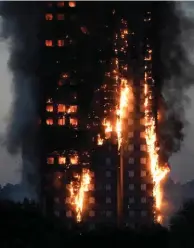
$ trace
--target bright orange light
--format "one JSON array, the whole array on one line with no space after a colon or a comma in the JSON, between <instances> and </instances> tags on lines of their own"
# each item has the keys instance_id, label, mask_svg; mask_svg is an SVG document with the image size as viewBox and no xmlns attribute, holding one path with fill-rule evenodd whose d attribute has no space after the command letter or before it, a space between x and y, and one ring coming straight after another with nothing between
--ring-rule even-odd
<instances>
[{"instance_id":1,"label":"bright orange light","mask_svg":"<svg viewBox=\"0 0 194 248\"><path fill-rule=\"evenodd\" d=\"M70 1L69 3L69 7L74 8L72 7L76 7L76 2L74 1Z\"/></svg>"},{"instance_id":2,"label":"bright orange light","mask_svg":"<svg viewBox=\"0 0 194 248\"><path fill-rule=\"evenodd\" d=\"M97 139L97 143L99 146L103 145L104 140L101 138L100 134L98 134Z\"/></svg>"},{"instance_id":3,"label":"bright orange light","mask_svg":"<svg viewBox=\"0 0 194 248\"><path fill-rule=\"evenodd\" d=\"M47 164L54 164L54 158L52 157L48 157L47 160Z\"/></svg>"},{"instance_id":4,"label":"bright orange light","mask_svg":"<svg viewBox=\"0 0 194 248\"><path fill-rule=\"evenodd\" d=\"M77 111L77 106L75 105L73 105L69 107L68 112L69 113L76 113Z\"/></svg>"},{"instance_id":5,"label":"bright orange light","mask_svg":"<svg viewBox=\"0 0 194 248\"><path fill-rule=\"evenodd\" d=\"M49 21L53 20L53 15L51 13L47 13L46 15L45 13L45 18L48 22Z\"/></svg>"},{"instance_id":6,"label":"bright orange light","mask_svg":"<svg viewBox=\"0 0 194 248\"><path fill-rule=\"evenodd\" d=\"M78 124L78 122L77 118L75 118L71 117L70 120L70 125L75 126L79 125Z\"/></svg>"},{"instance_id":7,"label":"bright orange light","mask_svg":"<svg viewBox=\"0 0 194 248\"><path fill-rule=\"evenodd\" d=\"M66 106L63 104L58 104L58 105L57 109L58 113L64 113L66 110Z\"/></svg>"},{"instance_id":8,"label":"bright orange light","mask_svg":"<svg viewBox=\"0 0 194 248\"><path fill-rule=\"evenodd\" d=\"M52 47L53 45L53 41L51 40L47 40L46 39L45 44L47 47Z\"/></svg>"},{"instance_id":9,"label":"bright orange light","mask_svg":"<svg viewBox=\"0 0 194 248\"><path fill-rule=\"evenodd\" d=\"M57 43L58 47L63 47L64 45L64 40L58 40Z\"/></svg>"},{"instance_id":10,"label":"bright orange light","mask_svg":"<svg viewBox=\"0 0 194 248\"><path fill-rule=\"evenodd\" d=\"M53 112L53 105L47 105L46 107L46 111L49 112Z\"/></svg>"},{"instance_id":11,"label":"bright orange light","mask_svg":"<svg viewBox=\"0 0 194 248\"><path fill-rule=\"evenodd\" d=\"M58 164L65 164L66 162L66 157L62 156L61 155L58 159Z\"/></svg>"},{"instance_id":12,"label":"bright orange light","mask_svg":"<svg viewBox=\"0 0 194 248\"><path fill-rule=\"evenodd\" d=\"M70 163L73 165L77 165L78 163L79 158L78 155L71 155L70 159Z\"/></svg>"},{"instance_id":13,"label":"bright orange light","mask_svg":"<svg viewBox=\"0 0 194 248\"><path fill-rule=\"evenodd\" d=\"M53 125L53 119L52 118L48 118L46 121L46 124L49 125Z\"/></svg>"},{"instance_id":14,"label":"bright orange light","mask_svg":"<svg viewBox=\"0 0 194 248\"><path fill-rule=\"evenodd\" d=\"M62 117L58 119L58 125L62 126L65 125L65 117Z\"/></svg>"}]
</instances>

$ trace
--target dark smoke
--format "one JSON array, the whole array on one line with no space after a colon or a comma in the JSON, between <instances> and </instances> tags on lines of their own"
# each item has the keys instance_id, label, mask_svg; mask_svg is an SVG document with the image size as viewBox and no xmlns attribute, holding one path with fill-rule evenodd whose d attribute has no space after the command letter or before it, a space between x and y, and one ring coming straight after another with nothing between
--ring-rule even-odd
<instances>
[{"instance_id":1,"label":"dark smoke","mask_svg":"<svg viewBox=\"0 0 194 248\"><path fill-rule=\"evenodd\" d=\"M0 14L3 21L1 33L1 38L9 40L9 46L10 56L8 65L12 76L12 85L14 97L12 104L12 111L7 129L7 136L6 145L9 153L14 155L22 150L23 164L22 174L23 172L22 181L24 195L31 198L36 198L36 187L38 184L38 162L36 158L36 139L35 139L38 120L37 116L37 106L38 84L37 74L38 70L38 56L39 52L38 35L38 24L39 18L38 9L36 6L35 2L0 2Z\"/></svg>"}]
</instances>

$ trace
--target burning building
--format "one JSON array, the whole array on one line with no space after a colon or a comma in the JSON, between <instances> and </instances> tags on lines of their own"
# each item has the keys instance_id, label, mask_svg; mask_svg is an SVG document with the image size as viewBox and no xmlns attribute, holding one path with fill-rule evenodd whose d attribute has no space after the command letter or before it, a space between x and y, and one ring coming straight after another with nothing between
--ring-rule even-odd
<instances>
[{"instance_id":1,"label":"burning building","mask_svg":"<svg viewBox=\"0 0 194 248\"><path fill-rule=\"evenodd\" d=\"M161 221L162 217L160 212L162 196L160 183L170 169L160 165L159 156L159 145L157 141L157 118L158 114L155 90L156 85L152 77L152 45L148 33L151 20L151 13L147 12L146 16L142 16L143 35L137 35L133 32L128 20L117 13L117 8L107 4L107 16L103 16L101 23L94 28L87 29L91 25L89 15L83 26L79 13L83 12L84 3L72 2L50 2L45 4L43 31L41 37L43 49L42 57L44 61L42 68L42 79L45 83L43 88L41 128L42 138L42 203L47 213L54 214L64 219L69 223L79 222L95 224L105 224L124 226L147 224L157 221ZM83 103L91 87L87 82L94 79L96 71L91 68L92 58L86 55L91 53L94 58L96 54L94 50L101 51L103 41L104 43L104 50L110 51L105 54L96 56L99 63L93 64L105 71L104 76L99 85L94 89L91 107L86 111ZM102 34L107 43L98 37ZM87 54L80 51L87 47Z\"/></svg>"}]
</instances>

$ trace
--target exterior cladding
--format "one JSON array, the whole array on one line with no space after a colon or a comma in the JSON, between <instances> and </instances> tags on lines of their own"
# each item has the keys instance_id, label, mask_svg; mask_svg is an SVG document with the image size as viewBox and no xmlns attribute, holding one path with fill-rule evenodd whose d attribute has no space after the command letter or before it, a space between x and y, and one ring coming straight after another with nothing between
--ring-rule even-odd
<instances>
[{"instance_id":1,"label":"exterior cladding","mask_svg":"<svg viewBox=\"0 0 194 248\"><path fill-rule=\"evenodd\" d=\"M91 60L83 60L84 53L81 49L87 49L87 55L92 48L93 42L87 29L87 25L82 26L79 17L79 9L81 12L81 3L69 2L49 2L45 8L45 18L43 26L42 41L44 47L43 58L45 62L42 71L42 80L49 83L43 90L43 107L41 123L42 131L42 201L44 209L47 213L54 214L63 218L71 226L75 221L75 214L70 203L70 194L68 188L72 179L76 173L81 173L82 168L89 168L91 172L91 180L89 190L86 194L82 219L82 223L116 225L118 216L117 209L118 199L117 195L118 169L120 158L114 136L102 146L97 145L96 137L102 130L102 120L105 112L103 107L106 103L104 95L95 94L94 102L96 110L89 110L86 114L84 109L89 107L83 104L88 96L88 86L87 82L93 80L88 71ZM126 58L130 68L129 77L134 77L133 84L135 98L133 108L129 110L129 118L126 122L128 141L123 153L123 225L131 226L153 222L153 204L151 176L147 164L147 157L142 108L142 90L141 83L143 79L142 68L141 48L131 36L129 41L137 47L138 61L130 55ZM73 156L78 156L78 162L72 163ZM108 94L115 89L111 85ZM132 55L134 48L130 44Z\"/></svg>"}]
</instances>

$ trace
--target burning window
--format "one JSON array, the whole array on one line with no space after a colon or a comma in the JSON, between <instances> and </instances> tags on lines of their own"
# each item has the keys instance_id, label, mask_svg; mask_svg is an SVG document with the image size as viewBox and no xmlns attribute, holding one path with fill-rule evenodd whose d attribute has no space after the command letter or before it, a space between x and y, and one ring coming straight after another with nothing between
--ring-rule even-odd
<instances>
[{"instance_id":1,"label":"burning window","mask_svg":"<svg viewBox=\"0 0 194 248\"><path fill-rule=\"evenodd\" d=\"M128 151L133 151L134 149L134 145L133 144L129 144L128 147Z\"/></svg>"},{"instance_id":2,"label":"burning window","mask_svg":"<svg viewBox=\"0 0 194 248\"><path fill-rule=\"evenodd\" d=\"M69 77L70 76L66 73L62 73L61 77L64 78L64 79Z\"/></svg>"},{"instance_id":3,"label":"burning window","mask_svg":"<svg viewBox=\"0 0 194 248\"><path fill-rule=\"evenodd\" d=\"M70 121L70 125L75 126L79 125L78 124L78 122L77 118L72 118L71 116Z\"/></svg>"},{"instance_id":4,"label":"burning window","mask_svg":"<svg viewBox=\"0 0 194 248\"><path fill-rule=\"evenodd\" d=\"M140 151L142 151L146 152L147 148L148 147L144 144L145 145L140 145Z\"/></svg>"},{"instance_id":5,"label":"burning window","mask_svg":"<svg viewBox=\"0 0 194 248\"><path fill-rule=\"evenodd\" d=\"M76 2L74 1L70 1L69 3L69 7L74 8L72 7L76 7Z\"/></svg>"},{"instance_id":6,"label":"burning window","mask_svg":"<svg viewBox=\"0 0 194 248\"><path fill-rule=\"evenodd\" d=\"M73 105L69 107L68 112L69 113L76 113L77 111L77 106L75 105Z\"/></svg>"},{"instance_id":7,"label":"burning window","mask_svg":"<svg viewBox=\"0 0 194 248\"><path fill-rule=\"evenodd\" d=\"M94 217L95 215L95 211L91 210L90 212L89 210L89 215L90 217Z\"/></svg>"},{"instance_id":8,"label":"burning window","mask_svg":"<svg viewBox=\"0 0 194 248\"><path fill-rule=\"evenodd\" d=\"M128 125L130 126L134 124L134 121L132 119L128 119Z\"/></svg>"},{"instance_id":9,"label":"burning window","mask_svg":"<svg viewBox=\"0 0 194 248\"><path fill-rule=\"evenodd\" d=\"M47 40L46 39L45 44L47 47L52 47L53 45L53 41L51 40Z\"/></svg>"},{"instance_id":10,"label":"burning window","mask_svg":"<svg viewBox=\"0 0 194 248\"><path fill-rule=\"evenodd\" d=\"M53 119L52 118L48 118L46 121L46 124L49 125L53 125Z\"/></svg>"},{"instance_id":11,"label":"burning window","mask_svg":"<svg viewBox=\"0 0 194 248\"><path fill-rule=\"evenodd\" d=\"M49 21L53 20L53 14L49 13L45 14L45 18L48 22Z\"/></svg>"},{"instance_id":12,"label":"burning window","mask_svg":"<svg viewBox=\"0 0 194 248\"><path fill-rule=\"evenodd\" d=\"M62 126L65 125L65 117L60 117L58 120L58 125Z\"/></svg>"},{"instance_id":13,"label":"burning window","mask_svg":"<svg viewBox=\"0 0 194 248\"><path fill-rule=\"evenodd\" d=\"M145 177L146 176L146 172L147 171L143 170L141 172L141 177Z\"/></svg>"},{"instance_id":14,"label":"burning window","mask_svg":"<svg viewBox=\"0 0 194 248\"><path fill-rule=\"evenodd\" d=\"M111 177L111 171L106 171L106 177Z\"/></svg>"},{"instance_id":15,"label":"burning window","mask_svg":"<svg viewBox=\"0 0 194 248\"><path fill-rule=\"evenodd\" d=\"M129 190L134 190L134 184L129 184Z\"/></svg>"},{"instance_id":16,"label":"burning window","mask_svg":"<svg viewBox=\"0 0 194 248\"><path fill-rule=\"evenodd\" d=\"M72 214L71 210L67 210L69 211L66 211L66 217L70 218L71 216L72 218Z\"/></svg>"},{"instance_id":17,"label":"burning window","mask_svg":"<svg viewBox=\"0 0 194 248\"><path fill-rule=\"evenodd\" d=\"M64 1L59 1L61 2L57 2L57 7L64 7Z\"/></svg>"},{"instance_id":18,"label":"burning window","mask_svg":"<svg viewBox=\"0 0 194 248\"><path fill-rule=\"evenodd\" d=\"M71 198L70 197L66 197L65 202L67 204L71 204Z\"/></svg>"},{"instance_id":19,"label":"burning window","mask_svg":"<svg viewBox=\"0 0 194 248\"><path fill-rule=\"evenodd\" d=\"M142 164L146 164L146 158L140 158L140 163Z\"/></svg>"},{"instance_id":20,"label":"burning window","mask_svg":"<svg viewBox=\"0 0 194 248\"><path fill-rule=\"evenodd\" d=\"M111 185L110 184L106 184L105 189L107 190L105 191L110 191L111 189Z\"/></svg>"},{"instance_id":21,"label":"burning window","mask_svg":"<svg viewBox=\"0 0 194 248\"><path fill-rule=\"evenodd\" d=\"M134 171L129 171L128 174L130 178L134 177Z\"/></svg>"},{"instance_id":22,"label":"burning window","mask_svg":"<svg viewBox=\"0 0 194 248\"><path fill-rule=\"evenodd\" d=\"M95 204L95 198L94 197L90 197L89 200L90 205L91 204Z\"/></svg>"},{"instance_id":23,"label":"burning window","mask_svg":"<svg viewBox=\"0 0 194 248\"><path fill-rule=\"evenodd\" d=\"M145 125L145 119L140 119L140 125Z\"/></svg>"},{"instance_id":24,"label":"burning window","mask_svg":"<svg viewBox=\"0 0 194 248\"><path fill-rule=\"evenodd\" d=\"M46 106L46 111L49 112L53 112L53 105L50 105L50 104Z\"/></svg>"},{"instance_id":25,"label":"burning window","mask_svg":"<svg viewBox=\"0 0 194 248\"><path fill-rule=\"evenodd\" d=\"M66 110L66 106L63 104L58 104L57 111L60 113L64 113Z\"/></svg>"},{"instance_id":26,"label":"burning window","mask_svg":"<svg viewBox=\"0 0 194 248\"><path fill-rule=\"evenodd\" d=\"M77 165L78 163L78 155L71 155L70 159L70 163L73 165Z\"/></svg>"},{"instance_id":27,"label":"burning window","mask_svg":"<svg viewBox=\"0 0 194 248\"><path fill-rule=\"evenodd\" d=\"M134 197L130 197L129 200L129 204L133 204L135 201Z\"/></svg>"},{"instance_id":28,"label":"burning window","mask_svg":"<svg viewBox=\"0 0 194 248\"><path fill-rule=\"evenodd\" d=\"M48 157L47 160L47 164L54 164L54 158L52 157Z\"/></svg>"},{"instance_id":29,"label":"burning window","mask_svg":"<svg viewBox=\"0 0 194 248\"><path fill-rule=\"evenodd\" d=\"M128 161L128 164L134 164L134 158L132 158L130 157Z\"/></svg>"},{"instance_id":30,"label":"burning window","mask_svg":"<svg viewBox=\"0 0 194 248\"><path fill-rule=\"evenodd\" d=\"M145 204L146 202L146 197L142 197L141 199L141 203Z\"/></svg>"},{"instance_id":31,"label":"burning window","mask_svg":"<svg viewBox=\"0 0 194 248\"><path fill-rule=\"evenodd\" d=\"M61 39L57 41L58 48L59 47L63 47L64 45L64 40L61 40Z\"/></svg>"},{"instance_id":32,"label":"burning window","mask_svg":"<svg viewBox=\"0 0 194 248\"><path fill-rule=\"evenodd\" d=\"M146 190L146 184L141 184L141 190L144 191Z\"/></svg>"},{"instance_id":33,"label":"burning window","mask_svg":"<svg viewBox=\"0 0 194 248\"><path fill-rule=\"evenodd\" d=\"M64 14L57 14L57 20L64 20Z\"/></svg>"},{"instance_id":34,"label":"burning window","mask_svg":"<svg viewBox=\"0 0 194 248\"><path fill-rule=\"evenodd\" d=\"M66 162L66 157L62 156L61 155L58 159L58 164L65 164Z\"/></svg>"},{"instance_id":35,"label":"burning window","mask_svg":"<svg viewBox=\"0 0 194 248\"><path fill-rule=\"evenodd\" d=\"M128 138L133 138L134 135L133 132L129 132L128 134Z\"/></svg>"},{"instance_id":36,"label":"burning window","mask_svg":"<svg viewBox=\"0 0 194 248\"><path fill-rule=\"evenodd\" d=\"M106 204L112 203L111 202L111 198L110 197L106 197Z\"/></svg>"},{"instance_id":37,"label":"burning window","mask_svg":"<svg viewBox=\"0 0 194 248\"><path fill-rule=\"evenodd\" d=\"M140 132L140 138L145 138L145 132Z\"/></svg>"},{"instance_id":38,"label":"burning window","mask_svg":"<svg viewBox=\"0 0 194 248\"><path fill-rule=\"evenodd\" d=\"M89 191L94 191L94 184L89 184Z\"/></svg>"}]
</instances>

